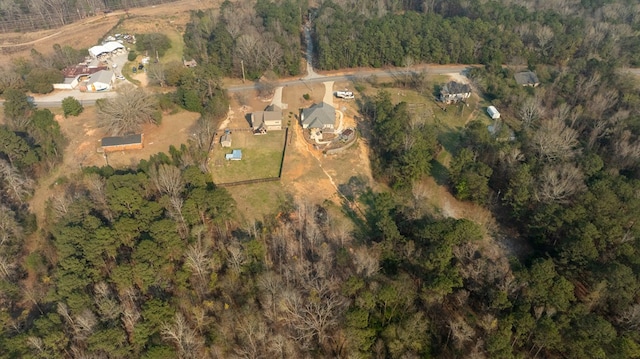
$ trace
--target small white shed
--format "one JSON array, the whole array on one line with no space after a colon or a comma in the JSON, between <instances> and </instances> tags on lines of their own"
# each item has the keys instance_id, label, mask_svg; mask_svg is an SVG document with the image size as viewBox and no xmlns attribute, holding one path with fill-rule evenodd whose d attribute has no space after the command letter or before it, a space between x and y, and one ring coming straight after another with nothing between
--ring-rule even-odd
<instances>
[{"instance_id":1,"label":"small white shed","mask_svg":"<svg viewBox=\"0 0 640 359\"><path fill-rule=\"evenodd\" d=\"M491 118L495 120L500 118L500 114L497 109L493 106L489 106L487 109L487 112Z\"/></svg>"}]
</instances>

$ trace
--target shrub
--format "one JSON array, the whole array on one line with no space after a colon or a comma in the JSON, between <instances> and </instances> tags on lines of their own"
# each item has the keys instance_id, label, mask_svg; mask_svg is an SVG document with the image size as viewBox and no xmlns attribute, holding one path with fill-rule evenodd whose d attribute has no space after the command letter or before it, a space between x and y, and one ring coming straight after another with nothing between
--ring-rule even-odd
<instances>
[{"instance_id":1,"label":"shrub","mask_svg":"<svg viewBox=\"0 0 640 359\"><path fill-rule=\"evenodd\" d=\"M50 68L33 68L27 75L25 81L27 87L31 92L44 94L53 91L53 84L62 82L64 79L64 77L60 71L56 69Z\"/></svg>"},{"instance_id":2,"label":"shrub","mask_svg":"<svg viewBox=\"0 0 640 359\"><path fill-rule=\"evenodd\" d=\"M304 99L306 100L310 100L310 95L307 93L306 92L303 96Z\"/></svg>"},{"instance_id":3,"label":"shrub","mask_svg":"<svg viewBox=\"0 0 640 359\"><path fill-rule=\"evenodd\" d=\"M132 50L128 53L127 57L128 61L135 61L138 55L136 51Z\"/></svg>"},{"instance_id":4,"label":"shrub","mask_svg":"<svg viewBox=\"0 0 640 359\"><path fill-rule=\"evenodd\" d=\"M70 116L69 115L73 116L77 116L83 112L83 108L82 104L75 98L70 96L65 98L64 98L62 102L62 106L65 118L66 117Z\"/></svg>"}]
</instances>

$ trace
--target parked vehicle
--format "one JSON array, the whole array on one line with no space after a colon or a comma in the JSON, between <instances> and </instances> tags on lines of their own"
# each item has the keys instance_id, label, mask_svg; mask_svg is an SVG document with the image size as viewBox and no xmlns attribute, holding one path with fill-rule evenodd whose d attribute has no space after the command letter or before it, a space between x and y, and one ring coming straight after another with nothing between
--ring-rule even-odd
<instances>
[{"instance_id":1,"label":"parked vehicle","mask_svg":"<svg viewBox=\"0 0 640 359\"><path fill-rule=\"evenodd\" d=\"M354 99L354 95L353 92L349 91L338 91L335 93L336 97L344 99Z\"/></svg>"}]
</instances>

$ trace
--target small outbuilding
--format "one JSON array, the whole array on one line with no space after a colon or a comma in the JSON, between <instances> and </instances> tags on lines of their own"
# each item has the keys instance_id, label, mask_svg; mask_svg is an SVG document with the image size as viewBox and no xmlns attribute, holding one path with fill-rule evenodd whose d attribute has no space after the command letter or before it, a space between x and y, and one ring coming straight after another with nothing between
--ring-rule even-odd
<instances>
[{"instance_id":1,"label":"small outbuilding","mask_svg":"<svg viewBox=\"0 0 640 359\"><path fill-rule=\"evenodd\" d=\"M232 143L231 134L227 132L222 136L221 137L220 142L222 147L231 147Z\"/></svg>"},{"instance_id":2,"label":"small outbuilding","mask_svg":"<svg viewBox=\"0 0 640 359\"><path fill-rule=\"evenodd\" d=\"M491 118L495 120L500 118L500 114L497 109L493 106L489 106L487 109L487 112Z\"/></svg>"},{"instance_id":3,"label":"small outbuilding","mask_svg":"<svg viewBox=\"0 0 640 359\"><path fill-rule=\"evenodd\" d=\"M143 148L143 134L136 134L132 135L124 136L108 137L102 138L101 143L101 147L104 152L111 152L128 150L141 149Z\"/></svg>"},{"instance_id":4,"label":"small outbuilding","mask_svg":"<svg viewBox=\"0 0 640 359\"><path fill-rule=\"evenodd\" d=\"M517 83L522 86L535 87L536 87L540 84L539 80L537 76L534 72L530 71L526 71L522 72L519 72L514 75Z\"/></svg>"},{"instance_id":5,"label":"small outbuilding","mask_svg":"<svg viewBox=\"0 0 640 359\"><path fill-rule=\"evenodd\" d=\"M348 142L352 140L355 136L355 132L353 129L349 128L345 129L340 135L339 139L344 142Z\"/></svg>"},{"instance_id":6,"label":"small outbuilding","mask_svg":"<svg viewBox=\"0 0 640 359\"><path fill-rule=\"evenodd\" d=\"M193 68L197 66L197 63L195 59L188 60L184 60L183 58L183 65L188 68Z\"/></svg>"},{"instance_id":7,"label":"small outbuilding","mask_svg":"<svg viewBox=\"0 0 640 359\"><path fill-rule=\"evenodd\" d=\"M239 149L234 149L231 154L226 154L225 157L227 161L232 160L237 161L242 160L242 151Z\"/></svg>"}]
</instances>

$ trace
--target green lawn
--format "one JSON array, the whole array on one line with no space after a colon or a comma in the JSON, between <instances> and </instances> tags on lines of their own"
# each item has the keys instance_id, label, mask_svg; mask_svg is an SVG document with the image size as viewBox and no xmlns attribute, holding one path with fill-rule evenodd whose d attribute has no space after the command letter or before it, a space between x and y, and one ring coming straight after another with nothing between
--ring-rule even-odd
<instances>
[{"instance_id":1,"label":"green lawn","mask_svg":"<svg viewBox=\"0 0 640 359\"><path fill-rule=\"evenodd\" d=\"M243 223L251 223L252 220L262 221L265 216L277 213L279 208L287 201L287 195L285 189L280 181L277 181L230 187L226 188L234 199L236 201L238 220Z\"/></svg>"},{"instance_id":2,"label":"green lawn","mask_svg":"<svg viewBox=\"0 0 640 359\"><path fill-rule=\"evenodd\" d=\"M279 176L279 171L282 158L282 154L284 142L285 130L281 131L271 131L265 135L256 136L249 132L234 132L231 134L232 140L232 148L221 148L220 143L216 144L216 147L212 154L211 169L212 176L215 183L225 183L246 180L275 177ZM241 149L243 157L241 161L226 161L225 155L232 152L233 149Z\"/></svg>"},{"instance_id":3,"label":"green lawn","mask_svg":"<svg viewBox=\"0 0 640 359\"><path fill-rule=\"evenodd\" d=\"M168 49L162 58L162 63L168 63L174 61L182 62L183 53L184 45L184 41L182 35L173 29L164 29L163 33L167 35L171 41L171 48Z\"/></svg>"}]
</instances>

